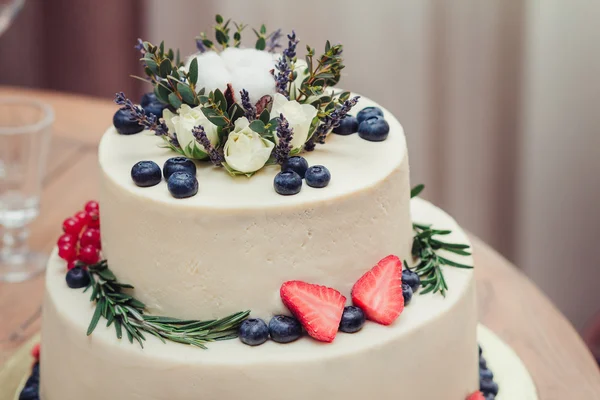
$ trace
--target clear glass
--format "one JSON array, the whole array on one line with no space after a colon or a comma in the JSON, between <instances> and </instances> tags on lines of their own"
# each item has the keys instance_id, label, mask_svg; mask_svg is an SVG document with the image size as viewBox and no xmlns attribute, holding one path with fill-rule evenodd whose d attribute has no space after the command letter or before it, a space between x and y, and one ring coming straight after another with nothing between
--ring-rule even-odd
<instances>
[{"instance_id":1,"label":"clear glass","mask_svg":"<svg viewBox=\"0 0 600 400\"><path fill-rule=\"evenodd\" d=\"M16 16L23 7L26 0L0 0L0 35L2 35L9 27Z\"/></svg>"},{"instance_id":2,"label":"clear glass","mask_svg":"<svg viewBox=\"0 0 600 400\"><path fill-rule=\"evenodd\" d=\"M32 99L6 96L0 98L0 269L0 281L18 282L30 279L45 268L46 256L30 250L27 243L29 235L28 225L38 216L41 192L50 140L51 128L54 118L53 110L49 105Z\"/></svg>"}]
</instances>

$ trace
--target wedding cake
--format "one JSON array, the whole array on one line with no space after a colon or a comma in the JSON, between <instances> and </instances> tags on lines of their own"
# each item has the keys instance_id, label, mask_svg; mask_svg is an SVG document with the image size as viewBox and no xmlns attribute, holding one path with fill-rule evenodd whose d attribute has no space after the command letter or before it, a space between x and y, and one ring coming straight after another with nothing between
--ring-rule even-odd
<instances>
[{"instance_id":1,"label":"wedding cake","mask_svg":"<svg viewBox=\"0 0 600 400\"><path fill-rule=\"evenodd\" d=\"M463 400L480 389L474 277L468 239L452 217L417 196L422 186L410 189L407 147L403 128L390 112L372 100L337 88L343 68L342 46L327 43L322 56L309 46L305 59L298 59L296 34L268 33L264 25L253 32L253 48L241 47L243 26L217 17L214 41L204 34L197 38L198 53L180 61L178 53L141 40L138 45L147 80L155 88L136 105L119 92L115 101L121 106L99 144L100 198L63 223L64 232L48 264L42 328L40 397L44 400L99 399L261 399L265 400L432 399Z\"/></svg>"}]
</instances>

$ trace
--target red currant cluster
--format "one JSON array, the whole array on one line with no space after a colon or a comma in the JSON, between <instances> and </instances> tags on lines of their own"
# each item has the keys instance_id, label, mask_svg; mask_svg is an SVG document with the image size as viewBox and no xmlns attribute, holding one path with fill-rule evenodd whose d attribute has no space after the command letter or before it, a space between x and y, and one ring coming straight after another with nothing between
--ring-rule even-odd
<instances>
[{"instance_id":1,"label":"red currant cluster","mask_svg":"<svg viewBox=\"0 0 600 400\"><path fill-rule=\"evenodd\" d=\"M85 204L84 210L78 212L72 217L67 218L63 223L63 228L64 234L60 236L57 242L59 256L66 261L68 270L74 268L78 262L88 265L97 263L100 259L101 242L99 204L95 201L90 201Z\"/></svg>"}]
</instances>

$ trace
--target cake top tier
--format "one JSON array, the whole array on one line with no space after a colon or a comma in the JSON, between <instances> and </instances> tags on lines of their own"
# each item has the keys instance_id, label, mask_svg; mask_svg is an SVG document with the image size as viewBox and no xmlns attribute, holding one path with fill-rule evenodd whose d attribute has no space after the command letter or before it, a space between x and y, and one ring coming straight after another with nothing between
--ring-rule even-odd
<instances>
[{"instance_id":1,"label":"cake top tier","mask_svg":"<svg viewBox=\"0 0 600 400\"><path fill-rule=\"evenodd\" d=\"M163 182L151 187L139 187L134 184L130 174L133 164L143 160L150 160L162 167L167 159L176 156L171 149L158 146L163 142L149 131L135 135L121 135L113 128L108 130L100 143L99 158L103 173L118 186L135 196L150 201L172 203L185 207L227 208L232 209L259 208L278 206L288 206L293 207L318 201L338 199L351 193L355 193L379 184L401 165L406 155L405 137L401 125L389 112L383 110L384 116L390 127L389 136L385 142L372 142L364 140L356 134L345 136L333 134L328 138L326 146L318 147L316 151L303 153L309 165L324 165L329 169L332 178L330 184L325 188L312 188L304 183L301 192L294 196L282 196L276 193L273 187L273 178L281 169L279 165L266 166L251 177L241 176L231 177L207 161L196 162L199 187L198 195L185 199L176 199L169 192L163 178ZM362 97L356 107L357 110L377 106L373 101Z\"/></svg>"}]
</instances>

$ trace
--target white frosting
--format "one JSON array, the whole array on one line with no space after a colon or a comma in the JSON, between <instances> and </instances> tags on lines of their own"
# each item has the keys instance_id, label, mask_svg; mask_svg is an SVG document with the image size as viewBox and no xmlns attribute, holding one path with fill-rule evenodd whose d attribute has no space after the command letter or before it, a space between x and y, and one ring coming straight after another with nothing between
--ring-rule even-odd
<instances>
[{"instance_id":1,"label":"white frosting","mask_svg":"<svg viewBox=\"0 0 600 400\"><path fill-rule=\"evenodd\" d=\"M472 270L443 267L449 290L445 298L438 294L416 295L395 323L388 328L368 322L361 332L352 335L340 333L332 344L323 344L306 337L294 343L283 345L272 342L256 347L249 347L236 340L209 344L208 351L172 343L164 344L150 336L143 350L136 344L116 339L114 328L107 328L101 323L90 338L85 333L93 312L88 293L68 288L65 283L65 264L54 252L48 266L42 328L41 380L41 399L46 400L84 399L88 400L119 399L188 400L221 398L226 399L298 400L315 399L341 400L360 399L395 400L400 399L434 399L463 400L478 387L478 367L474 278ZM454 231L446 239L451 242L468 243L467 237L452 219L439 209L424 201L417 199L412 201L412 216L415 221ZM473 258L441 253L447 258L472 265ZM248 285L264 279L266 275L243 275ZM363 267L363 272L380 257ZM131 282L139 284L139 276ZM271 296L278 297L275 289ZM342 293L349 297L349 290Z\"/></svg>"},{"instance_id":2,"label":"white frosting","mask_svg":"<svg viewBox=\"0 0 600 400\"><path fill-rule=\"evenodd\" d=\"M153 160L162 166L167 159L175 155L172 151L156 146L162 142L150 134L120 135L112 128L107 131L100 144L99 155L101 174L100 208L104 255L121 281L135 283L135 295L146 304L152 313L184 318L203 319L226 315L251 308L254 315L267 317L284 310L278 295L279 286L286 280L296 279L330 286L348 294L354 282L380 259L392 253L408 260L412 236L409 208L410 189L407 150L402 127L389 112L383 111L391 129L386 142L373 143L363 140L356 135L346 136L330 135L326 144L305 155L310 165L323 164L331 171L332 178L328 188L316 189L304 185L301 192L294 196L280 196L273 190L273 179L280 168L276 166L265 167L251 178L231 176L207 163L198 163L199 193L190 199L175 199L170 195L164 182L149 188L138 188L130 178L130 168L139 160ZM362 97L355 110L377 104Z\"/></svg>"}]
</instances>

